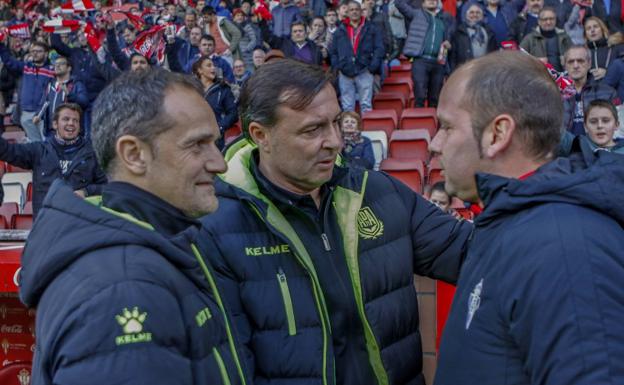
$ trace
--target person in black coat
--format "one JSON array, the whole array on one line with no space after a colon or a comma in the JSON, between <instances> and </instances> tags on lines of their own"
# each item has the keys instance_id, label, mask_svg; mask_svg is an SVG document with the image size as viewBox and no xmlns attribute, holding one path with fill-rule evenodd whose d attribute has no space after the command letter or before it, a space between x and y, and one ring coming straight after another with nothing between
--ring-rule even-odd
<instances>
[{"instance_id":1,"label":"person in black coat","mask_svg":"<svg viewBox=\"0 0 624 385\"><path fill-rule=\"evenodd\" d=\"M464 8L466 10L462 22L458 27L452 37L451 44L451 49L449 53L449 63L452 71L460 65L474 58L480 57L497 49L497 42L493 31L488 26L483 23L484 15L483 10L480 5L475 2Z\"/></svg>"},{"instance_id":2,"label":"person in black coat","mask_svg":"<svg viewBox=\"0 0 624 385\"><path fill-rule=\"evenodd\" d=\"M270 44L272 48L281 50L284 53L285 57L291 58L310 64L321 65L323 60L322 50L315 42L307 38L305 22L295 22L291 24L291 32L290 37L278 37L274 35L271 37Z\"/></svg>"},{"instance_id":3,"label":"person in black coat","mask_svg":"<svg viewBox=\"0 0 624 385\"><path fill-rule=\"evenodd\" d=\"M33 215L36 216L42 205L45 196L52 183L57 179L62 179L69 184L76 194L83 197L100 194L102 186L107 182L107 178L99 166L90 141L80 135L80 122L82 110L79 105L72 103L66 103L61 105L56 109L53 120L53 126L56 131L55 135L46 141L33 142L22 144L13 144L0 137L0 160L19 167L33 170Z\"/></svg>"},{"instance_id":4,"label":"person in black coat","mask_svg":"<svg viewBox=\"0 0 624 385\"><path fill-rule=\"evenodd\" d=\"M223 136L225 131L234 125L238 119L237 110L237 104L233 92L228 84L220 80L217 74L217 68L210 57L203 56L193 64L192 70L193 74L199 78L204 88L204 97L213 110L222 136L216 144L221 150L224 146L224 141Z\"/></svg>"}]
</instances>

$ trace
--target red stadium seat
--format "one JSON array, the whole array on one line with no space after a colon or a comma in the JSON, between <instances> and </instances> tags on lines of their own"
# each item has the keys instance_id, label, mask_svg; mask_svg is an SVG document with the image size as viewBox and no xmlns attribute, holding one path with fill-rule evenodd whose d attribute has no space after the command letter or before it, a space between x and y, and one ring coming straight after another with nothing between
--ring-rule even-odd
<instances>
[{"instance_id":1,"label":"red stadium seat","mask_svg":"<svg viewBox=\"0 0 624 385\"><path fill-rule=\"evenodd\" d=\"M411 72L412 64L409 62L396 66L394 66L390 67L390 72L389 77L396 78L410 78L411 80Z\"/></svg>"},{"instance_id":2,"label":"red stadium seat","mask_svg":"<svg viewBox=\"0 0 624 385\"><path fill-rule=\"evenodd\" d=\"M362 120L363 125L362 130L365 131L384 131L389 138L393 131L397 128L398 116L394 109L389 109L385 110L373 110L363 113Z\"/></svg>"},{"instance_id":3,"label":"red stadium seat","mask_svg":"<svg viewBox=\"0 0 624 385\"><path fill-rule=\"evenodd\" d=\"M33 183L31 182L29 183L28 183L26 192L27 198L27 202L32 202L33 187Z\"/></svg>"},{"instance_id":4,"label":"red stadium seat","mask_svg":"<svg viewBox=\"0 0 624 385\"><path fill-rule=\"evenodd\" d=\"M437 133L437 125L436 108L431 108L421 107L419 108L408 108L403 111L400 118L400 123L399 125L400 129L428 129L431 139Z\"/></svg>"},{"instance_id":5,"label":"red stadium seat","mask_svg":"<svg viewBox=\"0 0 624 385\"><path fill-rule=\"evenodd\" d=\"M32 362L25 362L14 362L0 368L0 384L5 385L19 385L30 384L32 379L31 370Z\"/></svg>"},{"instance_id":6,"label":"red stadium seat","mask_svg":"<svg viewBox=\"0 0 624 385\"><path fill-rule=\"evenodd\" d=\"M425 162L429 159L429 151L428 149L430 141L429 131L425 129L414 129L412 130L397 130L392 133L389 144L389 156L398 159L418 159Z\"/></svg>"},{"instance_id":7,"label":"red stadium seat","mask_svg":"<svg viewBox=\"0 0 624 385\"><path fill-rule=\"evenodd\" d=\"M0 214L5 220L7 224L11 224L13 216L19 213L19 207L18 203L14 202L4 202L0 207Z\"/></svg>"},{"instance_id":8,"label":"red stadium seat","mask_svg":"<svg viewBox=\"0 0 624 385\"><path fill-rule=\"evenodd\" d=\"M424 167L422 161L414 159L410 160L389 158L382 161L380 166L380 170L384 171L396 178L400 180L408 186L414 191L422 195L424 176Z\"/></svg>"},{"instance_id":9,"label":"red stadium seat","mask_svg":"<svg viewBox=\"0 0 624 385\"><path fill-rule=\"evenodd\" d=\"M432 186L436 183L445 180L444 175L441 174L443 170L438 157L433 157L430 161L428 168L427 183Z\"/></svg>"},{"instance_id":10,"label":"red stadium seat","mask_svg":"<svg viewBox=\"0 0 624 385\"><path fill-rule=\"evenodd\" d=\"M382 109L394 109L399 117L403 110L407 107L408 97L402 93L392 92L379 92L375 97L373 101L373 109L377 110Z\"/></svg>"},{"instance_id":11,"label":"red stadium seat","mask_svg":"<svg viewBox=\"0 0 624 385\"><path fill-rule=\"evenodd\" d=\"M7 167L6 172L10 173L17 172L31 172L31 170L27 169L23 169L17 166L7 163L6 165Z\"/></svg>"},{"instance_id":12,"label":"red stadium seat","mask_svg":"<svg viewBox=\"0 0 624 385\"><path fill-rule=\"evenodd\" d=\"M389 77L384 80L381 90L383 92L398 92L406 96L408 100L413 97L413 86L411 78L395 78Z\"/></svg>"},{"instance_id":13,"label":"red stadium seat","mask_svg":"<svg viewBox=\"0 0 624 385\"><path fill-rule=\"evenodd\" d=\"M32 214L17 214L13 216L11 226L13 229L26 230L30 230L32 227L33 222L33 218Z\"/></svg>"},{"instance_id":14,"label":"red stadium seat","mask_svg":"<svg viewBox=\"0 0 624 385\"><path fill-rule=\"evenodd\" d=\"M20 129L21 130L13 131L5 131L2 135L2 137L6 140L11 143L21 143L25 141L26 137L25 132Z\"/></svg>"},{"instance_id":15,"label":"red stadium seat","mask_svg":"<svg viewBox=\"0 0 624 385\"><path fill-rule=\"evenodd\" d=\"M28 214L32 215L33 214L32 201L30 200L26 202L22 211L22 214Z\"/></svg>"}]
</instances>

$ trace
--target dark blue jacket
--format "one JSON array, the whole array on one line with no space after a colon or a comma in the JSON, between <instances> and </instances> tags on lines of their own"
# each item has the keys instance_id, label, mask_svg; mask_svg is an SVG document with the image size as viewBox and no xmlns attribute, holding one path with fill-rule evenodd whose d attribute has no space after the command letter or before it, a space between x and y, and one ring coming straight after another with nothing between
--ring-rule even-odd
<instances>
[{"instance_id":1,"label":"dark blue jacket","mask_svg":"<svg viewBox=\"0 0 624 385\"><path fill-rule=\"evenodd\" d=\"M361 136L362 141L360 143L350 144L345 143L345 147L343 149L342 154L350 165L358 166L367 169L373 169L375 163L375 159L371 140L367 137Z\"/></svg>"},{"instance_id":2,"label":"dark blue jacket","mask_svg":"<svg viewBox=\"0 0 624 385\"><path fill-rule=\"evenodd\" d=\"M272 28L274 36L290 38L291 24L296 21L303 21L300 11L299 7L291 3L285 7L280 4L272 9Z\"/></svg>"},{"instance_id":3,"label":"dark blue jacket","mask_svg":"<svg viewBox=\"0 0 624 385\"><path fill-rule=\"evenodd\" d=\"M160 225L144 222L128 213L116 211L102 204L108 197L96 197L81 199L62 183L56 182L52 187L30 234L22 258L20 297L27 306L37 308L36 329L37 340L33 366L33 385L89 383L94 384L168 384L245 385L245 369L238 364L233 334L226 317L209 269L201 255L196 253L184 233L170 234L153 231ZM145 209L155 214L159 213L163 221L172 220L164 202ZM143 201L159 199L150 194Z\"/></svg>"},{"instance_id":4,"label":"dark blue jacket","mask_svg":"<svg viewBox=\"0 0 624 385\"><path fill-rule=\"evenodd\" d=\"M193 64L201 57L198 48L193 46L188 42L180 38L176 38L175 42L169 47L167 53L170 69L175 72L187 73L191 74ZM234 83L234 77L232 69L229 63L224 59L214 54L211 58L215 66L221 69L223 77L228 83Z\"/></svg>"},{"instance_id":5,"label":"dark blue jacket","mask_svg":"<svg viewBox=\"0 0 624 385\"><path fill-rule=\"evenodd\" d=\"M624 59L619 58L612 61L607 70L607 72L603 80L604 83L614 88L617 92L618 97L620 101L624 101Z\"/></svg>"},{"instance_id":6,"label":"dark blue jacket","mask_svg":"<svg viewBox=\"0 0 624 385\"><path fill-rule=\"evenodd\" d=\"M624 156L600 150L594 160L593 153L585 159L578 154L572 158L560 158L541 167L536 174L523 181L482 174L477 177L479 194L486 208L475 220L475 231L460 277L452 308L443 333L435 385L535 385L601 385L624 384L624 304L622 292L624 277L624 204Z\"/></svg>"},{"instance_id":7,"label":"dark blue jacket","mask_svg":"<svg viewBox=\"0 0 624 385\"><path fill-rule=\"evenodd\" d=\"M332 43L329 48L330 59L332 68L338 70L344 75L348 77L354 77L366 70L373 74L379 72L385 55L385 50L381 33L373 23L365 22L362 28L357 52L354 56L353 46L349 37L345 24L341 24L335 32L333 36Z\"/></svg>"},{"instance_id":8,"label":"dark blue jacket","mask_svg":"<svg viewBox=\"0 0 624 385\"><path fill-rule=\"evenodd\" d=\"M60 87L56 89L56 80L54 80L48 84L44 92L43 97L42 107L44 107L40 114L47 132L53 130L52 124L54 113L57 107L64 103L76 103L84 110L88 108L89 104L88 94L83 83L72 78L67 81L66 86L67 92L64 92Z\"/></svg>"},{"instance_id":9,"label":"dark blue jacket","mask_svg":"<svg viewBox=\"0 0 624 385\"><path fill-rule=\"evenodd\" d=\"M83 139L75 147L71 156L71 163L66 163L70 156L64 154L65 147L61 145L52 137L42 142L35 142L20 144L13 144L0 137L0 160L19 167L33 171L33 195L32 199L33 213L37 215L45 196L53 182L57 179L62 179L75 190L84 189L88 195L95 195L100 193L102 185L108 180L99 166L90 141ZM67 169L63 173L63 168Z\"/></svg>"},{"instance_id":10,"label":"dark blue jacket","mask_svg":"<svg viewBox=\"0 0 624 385\"><path fill-rule=\"evenodd\" d=\"M0 43L0 58L6 67L13 73L22 74L19 98L19 104L22 111L35 112L39 111L43 104L42 100L44 92L49 82L54 81L54 68L47 62L42 66L36 66L31 62L25 62L17 60L11 55L9 50L6 45Z\"/></svg>"},{"instance_id":11,"label":"dark blue jacket","mask_svg":"<svg viewBox=\"0 0 624 385\"><path fill-rule=\"evenodd\" d=\"M70 59L72 67L72 75L75 79L83 82L87 90L90 103L92 103L107 84L106 79L99 73L96 61L96 56L91 53L90 48L80 48L76 47L72 48L67 45L63 42L58 34L53 33L51 36L51 47L57 51L61 55Z\"/></svg>"},{"instance_id":12,"label":"dark blue jacket","mask_svg":"<svg viewBox=\"0 0 624 385\"><path fill-rule=\"evenodd\" d=\"M222 82L216 82L203 94L205 99L211 107L215 115L222 136L225 131L236 123L238 119L238 114L237 110L238 106L234 95L229 85Z\"/></svg>"},{"instance_id":13,"label":"dark blue jacket","mask_svg":"<svg viewBox=\"0 0 624 385\"><path fill-rule=\"evenodd\" d=\"M301 203L274 203L274 196L265 196L251 170L254 148L242 140L229 147L226 157L229 169L217 187L220 205L216 213L203 218L198 247L208 255L235 321L254 373L254 384L261 385L280 383L305 385L310 384L351 385L359 373L371 374L355 382L359 385L378 384L424 384L417 298L413 283L413 273L454 282L463 256L463 249L472 227L468 222L458 222L396 180L383 173L338 167L327 187L318 221L305 220ZM327 280L336 274L329 266L344 270L343 278ZM359 345L360 349L345 353L344 349ZM343 356L359 353L363 359ZM337 302L343 307L331 309Z\"/></svg>"},{"instance_id":14,"label":"dark blue jacket","mask_svg":"<svg viewBox=\"0 0 624 385\"><path fill-rule=\"evenodd\" d=\"M589 105L591 101L601 99L607 100L617 105L622 104L617 95L617 91L604 82L595 81L589 73L586 84L581 90L581 100L583 104L583 111L585 111ZM564 112L563 119L563 128L569 131L573 130L576 103L574 95L563 101ZM580 132L572 133L577 134L585 134Z\"/></svg>"}]
</instances>

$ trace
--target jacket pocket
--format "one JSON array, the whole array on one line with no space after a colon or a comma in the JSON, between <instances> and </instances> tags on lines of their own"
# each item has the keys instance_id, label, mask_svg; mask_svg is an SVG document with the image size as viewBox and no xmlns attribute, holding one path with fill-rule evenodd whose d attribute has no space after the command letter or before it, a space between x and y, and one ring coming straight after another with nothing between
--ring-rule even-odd
<instances>
[{"instance_id":1,"label":"jacket pocket","mask_svg":"<svg viewBox=\"0 0 624 385\"><path fill-rule=\"evenodd\" d=\"M296 335L296 327L294 313L290 291L288 285L287 279L285 274L281 268L278 269L277 277L283 301L285 311L287 319L289 335Z\"/></svg>"},{"instance_id":2,"label":"jacket pocket","mask_svg":"<svg viewBox=\"0 0 624 385\"><path fill-rule=\"evenodd\" d=\"M216 347L213 347L213 353L220 372L222 379L224 385L231 385L230 379L225 365L221 355L220 354Z\"/></svg>"}]
</instances>

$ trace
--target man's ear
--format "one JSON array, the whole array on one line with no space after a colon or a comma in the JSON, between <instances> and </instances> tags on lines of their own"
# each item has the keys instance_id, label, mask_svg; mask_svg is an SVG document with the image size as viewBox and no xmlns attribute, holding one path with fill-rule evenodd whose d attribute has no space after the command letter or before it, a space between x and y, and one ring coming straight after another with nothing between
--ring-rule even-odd
<instances>
[{"instance_id":1,"label":"man's ear","mask_svg":"<svg viewBox=\"0 0 624 385\"><path fill-rule=\"evenodd\" d=\"M116 145L117 163L119 167L123 167L128 173L138 176L145 174L153 157L151 146L135 136L129 135L123 135L117 140Z\"/></svg>"},{"instance_id":2,"label":"man's ear","mask_svg":"<svg viewBox=\"0 0 624 385\"><path fill-rule=\"evenodd\" d=\"M259 148L261 152L265 152L270 153L271 149L269 144L270 134L270 130L266 127L257 122L251 122L248 127L249 135L250 137Z\"/></svg>"},{"instance_id":3,"label":"man's ear","mask_svg":"<svg viewBox=\"0 0 624 385\"><path fill-rule=\"evenodd\" d=\"M503 114L495 117L491 123L484 130L481 141L481 145L483 156L490 159L497 157L506 151L512 143L512 140L515 132L516 126L514 119L509 114Z\"/></svg>"},{"instance_id":4,"label":"man's ear","mask_svg":"<svg viewBox=\"0 0 624 385\"><path fill-rule=\"evenodd\" d=\"M52 126L55 132L57 130L58 126L57 120L54 120L53 118L52 125Z\"/></svg>"}]
</instances>

